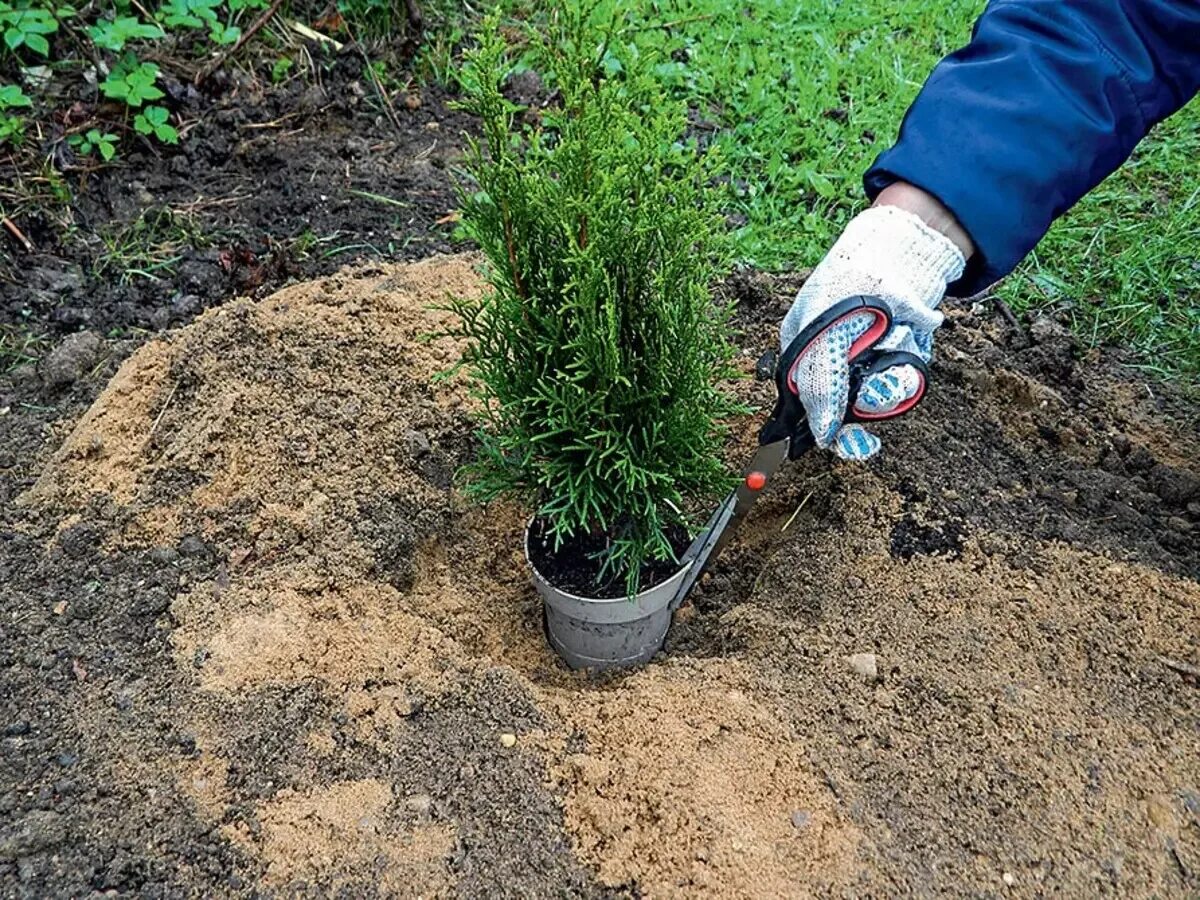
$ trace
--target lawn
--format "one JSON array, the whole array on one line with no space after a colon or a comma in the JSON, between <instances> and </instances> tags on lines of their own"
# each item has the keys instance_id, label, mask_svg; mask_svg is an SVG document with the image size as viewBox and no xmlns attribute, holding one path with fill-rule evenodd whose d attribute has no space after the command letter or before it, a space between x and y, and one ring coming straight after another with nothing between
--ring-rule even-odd
<instances>
[{"instance_id":1,"label":"lawn","mask_svg":"<svg viewBox=\"0 0 1200 900\"><path fill-rule=\"evenodd\" d=\"M861 173L894 137L904 112L937 60L968 40L972 23L984 6L979 0L819 1L759 0L730 4L716 0L674 0L637 4L628 38L665 55L659 72L697 109L700 130L717 125L715 142L726 158L735 196L732 200L738 250L744 262L773 270L815 265L847 220L862 206ZM1070 319L1087 343L1111 342L1134 349L1136 365L1192 381L1200 374L1200 269L1194 254L1200 221L1200 111L1194 102L1145 142L1133 159L1058 224L1031 259L998 289L999 296L1020 311L1050 307Z\"/></svg>"}]
</instances>

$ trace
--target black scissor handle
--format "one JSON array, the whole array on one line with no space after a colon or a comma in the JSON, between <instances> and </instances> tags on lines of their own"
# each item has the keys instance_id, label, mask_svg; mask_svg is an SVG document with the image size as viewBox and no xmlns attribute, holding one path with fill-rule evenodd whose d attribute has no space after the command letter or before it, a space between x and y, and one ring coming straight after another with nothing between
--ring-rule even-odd
<instances>
[{"instance_id":1,"label":"black scissor handle","mask_svg":"<svg viewBox=\"0 0 1200 900\"><path fill-rule=\"evenodd\" d=\"M928 379L925 363L913 354L901 351L874 351L874 347L891 328L891 312L880 298L859 295L841 301L823 313L801 331L789 344L778 361L775 372L777 399L774 410L759 435L759 444L763 445L790 438L789 459L795 459L814 446L815 439L807 425L806 414L795 389L792 375L797 362L815 341L831 327L852 316L870 312L875 318L866 331L855 340L849 349L850 375L848 406L843 415L842 422L880 421L905 414L915 407L924 396ZM915 396L889 412L878 415L863 414L854 409L853 404L864 379L894 366L913 365L921 377L920 388Z\"/></svg>"}]
</instances>

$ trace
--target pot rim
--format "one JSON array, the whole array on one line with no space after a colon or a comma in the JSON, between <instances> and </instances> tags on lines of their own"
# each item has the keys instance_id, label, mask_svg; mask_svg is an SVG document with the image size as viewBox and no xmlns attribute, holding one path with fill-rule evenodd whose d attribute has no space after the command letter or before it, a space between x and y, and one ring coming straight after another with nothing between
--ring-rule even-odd
<instances>
[{"instance_id":1,"label":"pot rim","mask_svg":"<svg viewBox=\"0 0 1200 900\"><path fill-rule=\"evenodd\" d=\"M669 577L640 591L631 598L625 595L609 598L590 597L573 594L557 586L534 565L529 547L531 530L537 515L531 515L525 526L523 546L526 564L537 579L544 583L563 598L589 604L603 604L637 602L653 592L661 591L673 581L681 580L691 568L693 561L689 560L685 563Z\"/></svg>"}]
</instances>

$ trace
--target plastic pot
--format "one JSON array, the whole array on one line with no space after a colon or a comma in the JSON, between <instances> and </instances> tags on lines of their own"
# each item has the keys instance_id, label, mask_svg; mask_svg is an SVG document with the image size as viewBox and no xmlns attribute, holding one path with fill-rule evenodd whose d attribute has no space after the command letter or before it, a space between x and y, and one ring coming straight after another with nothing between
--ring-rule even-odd
<instances>
[{"instance_id":1,"label":"plastic pot","mask_svg":"<svg viewBox=\"0 0 1200 900\"><path fill-rule=\"evenodd\" d=\"M544 603L546 635L551 645L571 669L600 669L636 666L646 663L662 648L674 612L672 601L691 564L687 564L668 579L630 598L589 598L572 594L555 587L533 564L530 549L532 518L526 526L524 550L534 585Z\"/></svg>"}]
</instances>

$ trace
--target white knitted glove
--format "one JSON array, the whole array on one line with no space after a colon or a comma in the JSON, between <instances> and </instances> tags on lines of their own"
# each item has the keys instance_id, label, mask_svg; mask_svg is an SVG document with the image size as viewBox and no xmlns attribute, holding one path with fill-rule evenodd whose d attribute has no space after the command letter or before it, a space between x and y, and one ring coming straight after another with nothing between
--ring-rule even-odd
<instances>
[{"instance_id":1,"label":"white knitted glove","mask_svg":"<svg viewBox=\"0 0 1200 900\"><path fill-rule=\"evenodd\" d=\"M824 311L850 296L863 295L879 298L890 308L894 325L875 347L881 350L904 350L927 361L931 358L933 333L945 316L937 310L948 284L961 276L966 260L952 240L927 226L919 217L894 206L871 207L856 216L801 288L781 327L781 340L784 350L798 333ZM849 351L853 341L867 330L874 319L870 313L848 317L822 334L798 360L792 376L818 447L833 447L842 459L867 459L880 450L880 440L856 423L841 425L849 391ZM917 393L921 378L911 366L896 366L866 380L855 399L856 410L875 415L886 413Z\"/></svg>"}]
</instances>

